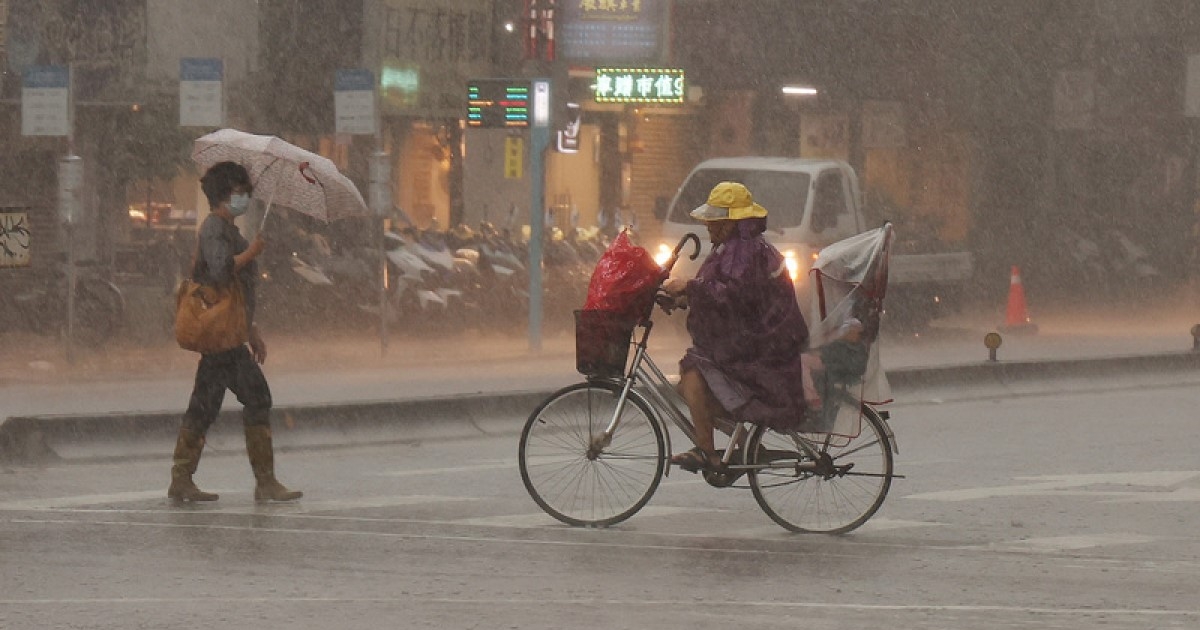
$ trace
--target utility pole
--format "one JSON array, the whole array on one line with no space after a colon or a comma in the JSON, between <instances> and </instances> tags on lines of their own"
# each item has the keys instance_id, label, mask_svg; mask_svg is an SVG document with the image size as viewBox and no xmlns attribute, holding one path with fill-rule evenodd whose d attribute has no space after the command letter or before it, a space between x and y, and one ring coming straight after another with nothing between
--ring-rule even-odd
<instances>
[{"instance_id":1,"label":"utility pole","mask_svg":"<svg viewBox=\"0 0 1200 630\"><path fill-rule=\"evenodd\" d=\"M541 350L542 334L543 298L542 266L545 225L545 154L549 146L550 135L550 124L551 82L547 79L534 79L532 83L533 93L533 118L531 128L531 207L529 257L530 261L529 340L530 349L536 352Z\"/></svg>"},{"instance_id":2,"label":"utility pole","mask_svg":"<svg viewBox=\"0 0 1200 630\"><path fill-rule=\"evenodd\" d=\"M530 291L529 300L529 346L531 351L540 352L542 344L543 306L543 286L542 267L546 214L545 191L545 156L550 144L553 106L553 81L549 77L555 64L555 12L557 0L526 0L526 51L527 73L537 78L531 79L532 95L532 115L530 123L530 142L531 146L530 165L531 191L529 260Z\"/></svg>"},{"instance_id":3,"label":"utility pole","mask_svg":"<svg viewBox=\"0 0 1200 630\"><path fill-rule=\"evenodd\" d=\"M69 364L73 364L75 360L74 352L75 302L77 278L75 254L75 241L74 228L82 209L82 202L84 166L83 161L76 153L75 122L77 65L73 62L67 66L68 77L67 98L67 154L60 162L59 177L59 210L66 237L67 266L66 271L67 282L66 291L66 337L65 341L66 357Z\"/></svg>"}]
</instances>

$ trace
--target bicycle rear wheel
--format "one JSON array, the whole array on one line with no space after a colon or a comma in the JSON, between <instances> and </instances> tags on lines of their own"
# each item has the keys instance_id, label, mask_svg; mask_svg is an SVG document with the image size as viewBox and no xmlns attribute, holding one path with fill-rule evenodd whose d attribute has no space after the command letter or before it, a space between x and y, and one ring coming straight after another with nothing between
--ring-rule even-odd
<instances>
[{"instance_id":1,"label":"bicycle rear wheel","mask_svg":"<svg viewBox=\"0 0 1200 630\"><path fill-rule=\"evenodd\" d=\"M571 525L605 527L625 520L646 504L655 491L664 473L666 461L663 434L648 405L637 393L631 392L624 405L618 427L608 445L599 440L613 416L621 390L618 383L590 382L569 386L553 394L530 415L521 434L518 457L522 480L529 494L542 509L558 520Z\"/></svg>"},{"instance_id":2,"label":"bicycle rear wheel","mask_svg":"<svg viewBox=\"0 0 1200 630\"><path fill-rule=\"evenodd\" d=\"M788 432L784 435L761 426L752 433L747 451L757 464L769 467L749 471L749 482L756 500L763 511L778 524L794 532L839 534L852 531L867 521L881 506L890 487L893 473L893 456L889 437L883 422L874 410L864 404L861 433L853 439L821 434ZM818 455L815 459L800 446L801 441Z\"/></svg>"}]
</instances>

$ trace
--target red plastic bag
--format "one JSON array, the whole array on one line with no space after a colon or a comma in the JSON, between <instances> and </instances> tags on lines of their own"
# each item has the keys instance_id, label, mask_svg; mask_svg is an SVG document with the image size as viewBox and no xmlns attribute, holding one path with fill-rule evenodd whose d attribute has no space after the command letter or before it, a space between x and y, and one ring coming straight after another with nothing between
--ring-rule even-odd
<instances>
[{"instance_id":1,"label":"red plastic bag","mask_svg":"<svg viewBox=\"0 0 1200 630\"><path fill-rule=\"evenodd\" d=\"M609 311L631 317L640 317L652 301L663 271L646 249L632 244L623 230L609 246L598 262L591 278L584 310L596 310Z\"/></svg>"}]
</instances>

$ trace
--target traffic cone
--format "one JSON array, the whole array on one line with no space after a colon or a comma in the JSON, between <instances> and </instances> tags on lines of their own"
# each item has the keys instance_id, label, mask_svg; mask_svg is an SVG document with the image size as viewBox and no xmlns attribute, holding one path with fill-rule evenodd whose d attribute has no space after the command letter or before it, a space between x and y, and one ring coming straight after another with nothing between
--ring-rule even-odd
<instances>
[{"instance_id":1,"label":"traffic cone","mask_svg":"<svg viewBox=\"0 0 1200 630\"><path fill-rule=\"evenodd\" d=\"M1000 328L1008 332L1021 333L1037 333L1037 326L1033 324L1027 310L1026 299L1018 266L1013 265L1011 269L1010 289L1008 298L1005 322Z\"/></svg>"}]
</instances>

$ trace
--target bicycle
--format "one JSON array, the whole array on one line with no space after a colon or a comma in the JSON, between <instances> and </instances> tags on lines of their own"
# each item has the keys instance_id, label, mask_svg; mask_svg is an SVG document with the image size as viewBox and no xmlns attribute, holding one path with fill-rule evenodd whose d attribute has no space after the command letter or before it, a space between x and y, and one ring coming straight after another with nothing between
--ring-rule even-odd
<instances>
[{"instance_id":1,"label":"bicycle","mask_svg":"<svg viewBox=\"0 0 1200 630\"><path fill-rule=\"evenodd\" d=\"M697 442L684 400L646 351L652 327L653 303L635 324L607 317L600 311L577 311L577 363L586 380L555 392L532 412L520 435L518 458L523 484L535 502L553 518L574 526L607 527L628 519L646 505L669 470L671 445L668 421L691 442ZM775 522L793 532L841 534L857 529L879 510L891 486L896 449L887 414L862 401L846 384L827 386L822 412L794 430L779 432L761 426L727 421L722 429L730 436L717 470L704 470L704 479L715 488L732 487L744 474L760 508ZM691 233L679 242L665 268L664 279L689 239L696 243L691 258L699 256L699 238ZM882 294L867 296L881 308ZM890 226L884 225L886 243L890 243ZM627 357L631 338L634 351L631 362ZM598 349L593 342L596 338L607 340ZM886 245L882 273L886 281Z\"/></svg>"},{"instance_id":2,"label":"bicycle","mask_svg":"<svg viewBox=\"0 0 1200 630\"><path fill-rule=\"evenodd\" d=\"M0 311L12 310L31 331L43 335L67 334L67 311L68 275L65 262L60 262L49 267L37 270L23 271L0 278ZM124 296L118 287L100 275L90 264L78 264L75 285L75 314L74 339L85 346L96 347L110 341L122 323L126 307Z\"/></svg>"}]
</instances>

